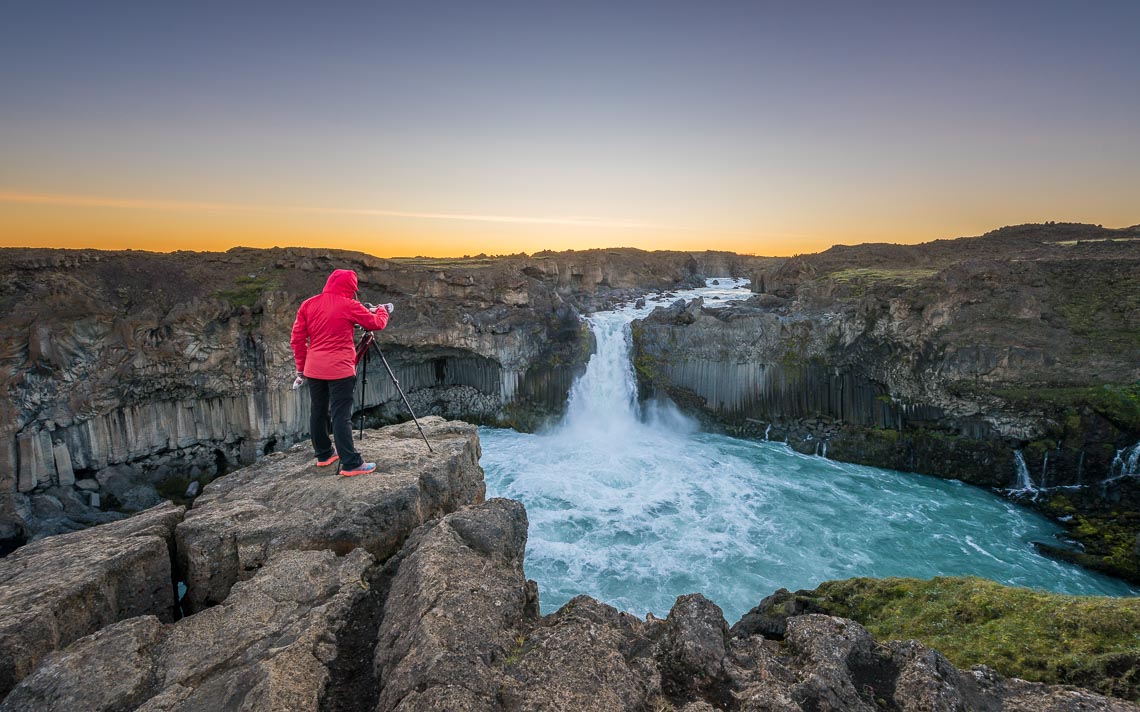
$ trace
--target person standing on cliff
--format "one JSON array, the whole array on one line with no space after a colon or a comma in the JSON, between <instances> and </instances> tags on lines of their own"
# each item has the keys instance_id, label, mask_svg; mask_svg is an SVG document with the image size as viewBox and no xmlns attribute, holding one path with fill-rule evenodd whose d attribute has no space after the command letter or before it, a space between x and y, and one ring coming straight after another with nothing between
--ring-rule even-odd
<instances>
[{"instance_id":1,"label":"person standing on cliff","mask_svg":"<svg viewBox=\"0 0 1140 712\"><path fill-rule=\"evenodd\" d=\"M369 308L357 300L358 279L354 270L337 269L329 276L322 293L303 301L292 329L291 344L297 368L295 387L308 380L311 406L310 433L318 467L328 467L340 461L340 476L354 476L375 471L376 463L364 462L363 457L355 450L352 437L351 419L356 373L354 326L358 325L369 331L383 330L386 326L394 306L390 304ZM330 421L335 449L329 437Z\"/></svg>"}]
</instances>

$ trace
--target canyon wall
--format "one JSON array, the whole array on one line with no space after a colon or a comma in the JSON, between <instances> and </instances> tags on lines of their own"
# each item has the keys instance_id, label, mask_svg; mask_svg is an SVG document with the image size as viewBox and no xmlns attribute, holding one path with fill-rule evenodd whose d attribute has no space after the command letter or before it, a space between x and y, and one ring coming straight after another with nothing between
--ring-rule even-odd
<instances>
[{"instance_id":1,"label":"canyon wall","mask_svg":"<svg viewBox=\"0 0 1140 712\"><path fill-rule=\"evenodd\" d=\"M362 300L397 304L391 327L378 334L378 343L416 412L531 429L561 411L572 380L587 361L593 342L578 314L649 291L696 282L706 272L744 275L763 261L726 253L647 253L635 250L606 250L497 257L379 259L358 253L295 248L262 250L236 248L225 253L156 253L21 249L0 249L0 383L0 554L25 539L78 528L157 503L161 494L179 497L195 479L202 485L218 474L307 438L309 416L307 392L290 390L295 370L288 337L299 302L320 291L333 268L357 270ZM364 405L369 424L407 419L407 412L379 358L370 361Z\"/></svg>"},{"instance_id":2,"label":"canyon wall","mask_svg":"<svg viewBox=\"0 0 1140 712\"><path fill-rule=\"evenodd\" d=\"M739 306L713 310L696 303L672 305L633 325L635 364L644 397L660 391L732 433L783 441L799 451L847 461L943 476L1008 491L1066 522L1120 574L1136 579L1140 557L1140 335L1140 230L1109 230L1076 224L1014 227L981 237L911 246L869 245L798 257L754 275L755 296Z\"/></svg>"}]
</instances>

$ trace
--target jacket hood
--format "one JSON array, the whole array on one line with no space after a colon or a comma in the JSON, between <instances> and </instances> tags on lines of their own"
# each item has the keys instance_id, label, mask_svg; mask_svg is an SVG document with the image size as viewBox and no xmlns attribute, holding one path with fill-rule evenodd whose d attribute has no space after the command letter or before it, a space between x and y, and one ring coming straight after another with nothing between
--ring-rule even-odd
<instances>
[{"instance_id":1,"label":"jacket hood","mask_svg":"<svg viewBox=\"0 0 1140 712\"><path fill-rule=\"evenodd\" d=\"M351 270L337 269L332 272L325 285L323 292L353 298L358 290L358 279L356 273Z\"/></svg>"}]
</instances>

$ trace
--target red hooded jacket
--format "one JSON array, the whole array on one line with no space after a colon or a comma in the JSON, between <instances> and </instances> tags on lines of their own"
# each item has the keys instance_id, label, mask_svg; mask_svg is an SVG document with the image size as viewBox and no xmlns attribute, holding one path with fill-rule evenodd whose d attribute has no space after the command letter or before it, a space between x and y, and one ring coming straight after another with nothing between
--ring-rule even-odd
<instances>
[{"instance_id":1,"label":"red hooded jacket","mask_svg":"<svg viewBox=\"0 0 1140 712\"><path fill-rule=\"evenodd\" d=\"M353 329L356 324L370 331L384 329L389 319L389 314L382 308L373 314L355 298L358 287L358 280L355 271L338 269L332 272L321 294L305 300L299 309L292 331L291 344L298 372L309 378L332 380L355 376L355 350Z\"/></svg>"}]
</instances>

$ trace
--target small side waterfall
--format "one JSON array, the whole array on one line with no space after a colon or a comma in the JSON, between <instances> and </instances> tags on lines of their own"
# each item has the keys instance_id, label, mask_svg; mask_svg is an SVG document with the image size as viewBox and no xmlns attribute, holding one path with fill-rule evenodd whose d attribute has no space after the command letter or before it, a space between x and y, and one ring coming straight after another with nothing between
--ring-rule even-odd
<instances>
[{"instance_id":1,"label":"small side waterfall","mask_svg":"<svg viewBox=\"0 0 1140 712\"><path fill-rule=\"evenodd\" d=\"M767 441L769 440L769 436L771 428L771 423L769 423L766 428L764 434L764 440Z\"/></svg>"},{"instance_id":2,"label":"small side waterfall","mask_svg":"<svg viewBox=\"0 0 1140 712\"><path fill-rule=\"evenodd\" d=\"M1041 484L1041 489L1048 489L1048 478L1047 480L1049 457L1049 453L1047 450L1044 454L1041 478L1040 480Z\"/></svg>"},{"instance_id":3,"label":"small side waterfall","mask_svg":"<svg viewBox=\"0 0 1140 712\"><path fill-rule=\"evenodd\" d=\"M1014 492L1037 493L1037 488L1033 483L1026 463L1020 450L1014 452L1017 479L1016 486L1010 491Z\"/></svg>"},{"instance_id":4,"label":"small side waterfall","mask_svg":"<svg viewBox=\"0 0 1140 712\"><path fill-rule=\"evenodd\" d=\"M1130 477L1140 477L1140 441L1132 446L1118 450L1110 466L1110 477L1103 482L1104 485Z\"/></svg>"}]
</instances>

